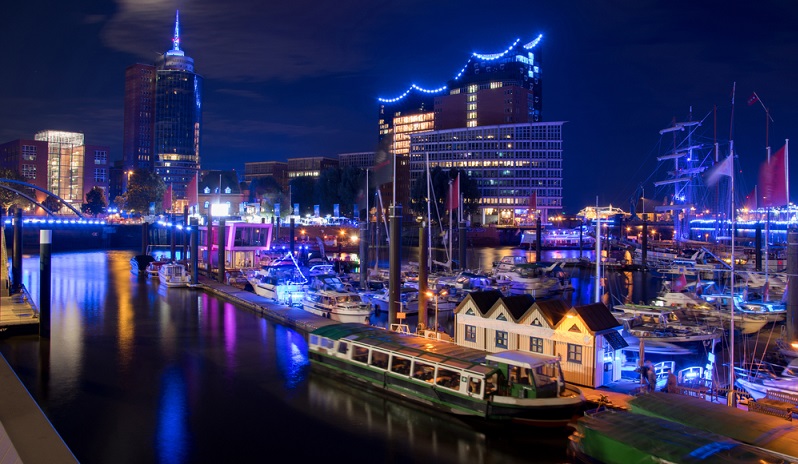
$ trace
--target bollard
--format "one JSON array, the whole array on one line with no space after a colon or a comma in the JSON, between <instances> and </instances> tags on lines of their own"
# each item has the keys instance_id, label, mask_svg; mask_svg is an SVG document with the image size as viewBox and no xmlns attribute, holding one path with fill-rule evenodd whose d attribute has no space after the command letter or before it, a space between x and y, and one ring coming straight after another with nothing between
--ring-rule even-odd
<instances>
[{"instance_id":1,"label":"bollard","mask_svg":"<svg viewBox=\"0 0 798 464\"><path fill-rule=\"evenodd\" d=\"M40 295L39 302L40 306L39 319L39 334L41 338L50 339L51 287L51 252L52 230L40 230Z\"/></svg>"}]
</instances>

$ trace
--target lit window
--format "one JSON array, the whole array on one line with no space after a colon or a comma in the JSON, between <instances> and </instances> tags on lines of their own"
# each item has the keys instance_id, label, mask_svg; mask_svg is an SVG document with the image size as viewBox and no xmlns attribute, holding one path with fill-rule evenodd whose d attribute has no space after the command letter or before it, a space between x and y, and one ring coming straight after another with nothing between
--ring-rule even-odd
<instances>
[{"instance_id":1,"label":"lit window","mask_svg":"<svg viewBox=\"0 0 798 464\"><path fill-rule=\"evenodd\" d=\"M582 363L582 345L568 344L567 347L568 350L567 355L567 361L580 364Z\"/></svg>"}]
</instances>

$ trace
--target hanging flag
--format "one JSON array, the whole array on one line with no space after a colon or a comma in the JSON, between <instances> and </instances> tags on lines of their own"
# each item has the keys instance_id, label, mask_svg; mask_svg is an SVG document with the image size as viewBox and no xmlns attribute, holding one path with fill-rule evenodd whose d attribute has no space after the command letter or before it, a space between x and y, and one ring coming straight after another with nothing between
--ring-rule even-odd
<instances>
[{"instance_id":1,"label":"hanging flag","mask_svg":"<svg viewBox=\"0 0 798 464\"><path fill-rule=\"evenodd\" d=\"M675 292L680 292L685 289L687 285L687 281L686 276L685 274L681 274L673 283L672 291Z\"/></svg>"},{"instance_id":2,"label":"hanging flag","mask_svg":"<svg viewBox=\"0 0 798 464\"><path fill-rule=\"evenodd\" d=\"M196 172L192 179L189 183L186 190L186 195L188 202L188 206L192 207L198 204L198 172Z\"/></svg>"},{"instance_id":3,"label":"hanging flag","mask_svg":"<svg viewBox=\"0 0 798 464\"><path fill-rule=\"evenodd\" d=\"M758 95L757 95L754 91L747 101L748 106L751 106L755 104L755 103L759 101Z\"/></svg>"},{"instance_id":4,"label":"hanging flag","mask_svg":"<svg viewBox=\"0 0 798 464\"><path fill-rule=\"evenodd\" d=\"M533 190L530 196L529 201L529 209L532 211L537 211L537 201L536 190Z\"/></svg>"},{"instance_id":5,"label":"hanging flag","mask_svg":"<svg viewBox=\"0 0 798 464\"><path fill-rule=\"evenodd\" d=\"M766 281L763 287L763 301L765 302L769 301L769 281L766 280Z\"/></svg>"},{"instance_id":6,"label":"hanging flag","mask_svg":"<svg viewBox=\"0 0 798 464\"><path fill-rule=\"evenodd\" d=\"M459 181L459 172L457 176L452 182L450 191L447 199L446 210L448 211L456 209L459 207L459 198L460 194Z\"/></svg>"},{"instance_id":7,"label":"hanging flag","mask_svg":"<svg viewBox=\"0 0 798 464\"><path fill-rule=\"evenodd\" d=\"M732 176L733 168L733 156L730 155L725 159L714 166L710 169L706 178L706 185L712 186L718 183L721 177L725 176L730 177Z\"/></svg>"},{"instance_id":8,"label":"hanging flag","mask_svg":"<svg viewBox=\"0 0 798 464\"><path fill-rule=\"evenodd\" d=\"M167 188L164 194L163 201L163 210L167 212L171 212L172 206L172 185L170 184Z\"/></svg>"},{"instance_id":9,"label":"hanging flag","mask_svg":"<svg viewBox=\"0 0 798 464\"><path fill-rule=\"evenodd\" d=\"M373 169L374 175L374 185L379 188L382 185L393 181L393 167L394 155L391 153L392 137L386 136L381 142L374 156L374 165Z\"/></svg>"},{"instance_id":10,"label":"hanging flag","mask_svg":"<svg viewBox=\"0 0 798 464\"><path fill-rule=\"evenodd\" d=\"M787 205L789 201L788 176L788 146L786 142L785 145L774 155L770 158L769 162L765 161L760 167L758 183L759 197L759 207L774 207Z\"/></svg>"}]
</instances>

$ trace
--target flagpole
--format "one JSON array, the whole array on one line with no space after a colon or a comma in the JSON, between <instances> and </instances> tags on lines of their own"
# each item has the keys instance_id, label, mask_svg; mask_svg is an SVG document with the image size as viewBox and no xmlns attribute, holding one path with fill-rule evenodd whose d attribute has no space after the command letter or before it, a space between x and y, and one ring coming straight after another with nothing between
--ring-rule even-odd
<instances>
[{"instance_id":1,"label":"flagpole","mask_svg":"<svg viewBox=\"0 0 798 464\"><path fill-rule=\"evenodd\" d=\"M730 235L731 239L731 262L730 285L731 304L730 305L730 348L729 371L729 388L727 396L727 406L736 407L735 379L734 362L734 346L735 340L734 333L735 297L734 293L735 251L735 203L734 195L733 140L730 143L730 156L732 164L732 168L730 172L731 208L731 231Z\"/></svg>"}]
</instances>

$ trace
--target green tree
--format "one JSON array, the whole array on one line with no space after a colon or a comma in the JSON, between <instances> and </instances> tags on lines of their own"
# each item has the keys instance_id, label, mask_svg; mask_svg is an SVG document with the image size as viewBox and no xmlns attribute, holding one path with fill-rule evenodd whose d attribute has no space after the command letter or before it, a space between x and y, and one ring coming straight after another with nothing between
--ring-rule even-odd
<instances>
[{"instance_id":1,"label":"green tree","mask_svg":"<svg viewBox=\"0 0 798 464\"><path fill-rule=\"evenodd\" d=\"M85 213L91 214L95 217L106 212L107 203L104 192L101 188L94 186L86 195L86 199L87 203L83 204L81 210Z\"/></svg>"},{"instance_id":2,"label":"green tree","mask_svg":"<svg viewBox=\"0 0 798 464\"><path fill-rule=\"evenodd\" d=\"M131 174L126 194L128 208L139 213L148 214L151 202L156 204L156 211L161 209L160 204L162 203L166 187L162 179L153 172L145 169L137 169Z\"/></svg>"},{"instance_id":3,"label":"green tree","mask_svg":"<svg viewBox=\"0 0 798 464\"><path fill-rule=\"evenodd\" d=\"M341 171L337 168L328 168L321 172L315 183L314 192L314 204L320 204L320 215L333 214L333 205L337 203L340 204L339 191L339 187L341 179Z\"/></svg>"},{"instance_id":4,"label":"green tree","mask_svg":"<svg viewBox=\"0 0 798 464\"><path fill-rule=\"evenodd\" d=\"M52 195L48 195L42 202L43 205L54 214L57 214L63 206L60 200L56 197Z\"/></svg>"},{"instance_id":5,"label":"green tree","mask_svg":"<svg viewBox=\"0 0 798 464\"><path fill-rule=\"evenodd\" d=\"M279 182L272 176L266 176L253 179L250 184L249 189L249 203L260 203L265 208L269 208L273 211L274 205L281 204L281 217L287 210L284 201L283 189Z\"/></svg>"},{"instance_id":6,"label":"green tree","mask_svg":"<svg viewBox=\"0 0 798 464\"><path fill-rule=\"evenodd\" d=\"M291 178L290 185L290 208L293 209L293 204L299 203L300 207L299 216L304 216L313 212L313 205L316 204L314 196L315 181L313 177L306 176Z\"/></svg>"},{"instance_id":7,"label":"green tree","mask_svg":"<svg viewBox=\"0 0 798 464\"><path fill-rule=\"evenodd\" d=\"M114 205L120 212L123 211L126 206L126 199L124 195L118 195L114 200Z\"/></svg>"},{"instance_id":8,"label":"green tree","mask_svg":"<svg viewBox=\"0 0 798 464\"><path fill-rule=\"evenodd\" d=\"M5 188L0 187L0 205L5 213L11 206L22 207L30 206L30 201L19 195ZM5 179L21 181L25 181L25 179L16 171L6 168L0 168L0 178ZM25 187L19 184L13 183L3 183L1 184L14 190L22 192L30 196L35 198L33 189Z\"/></svg>"},{"instance_id":9,"label":"green tree","mask_svg":"<svg viewBox=\"0 0 798 464\"><path fill-rule=\"evenodd\" d=\"M481 197L476 181L468 176L466 172L453 169L446 171L437 166L430 171L431 184L430 193L432 197L430 203L433 222L437 222L440 215L442 224L448 221L446 210L446 203L449 193L449 182L454 180L460 172L460 192L463 196L465 216L478 213L479 209L479 201ZM427 217L427 205L428 199L427 184L424 177L420 177L415 183L411 191L411 209L415 215Z\"/></svg>"}]
</instances>

